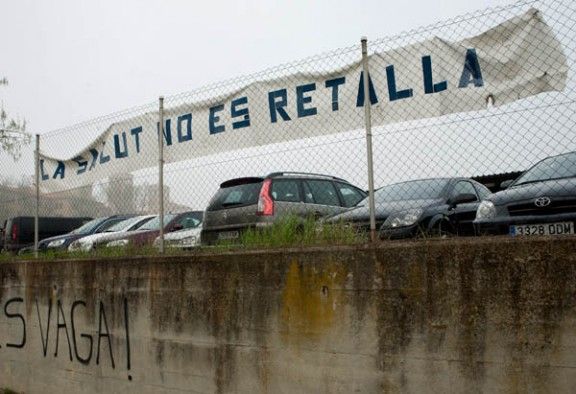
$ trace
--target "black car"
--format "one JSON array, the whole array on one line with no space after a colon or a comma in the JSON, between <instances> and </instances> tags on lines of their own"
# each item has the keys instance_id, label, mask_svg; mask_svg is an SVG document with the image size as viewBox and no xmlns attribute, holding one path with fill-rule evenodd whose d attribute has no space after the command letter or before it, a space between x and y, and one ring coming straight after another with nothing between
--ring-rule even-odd
<instances>
[{"instance_id":1,"label":"black car","mask_svg":"<svg viewBox=\"0 0 576 394\"><path fill-rule=\"evenodd\" d=\"M490 196L480 205L474 223L479 233L484 234L541 235L574 234L574 230L576 218L576 151L547 158L536 164L511 183L506 189Z\"/></svg>"},{"instance_id":2,"label":"black car","mask_svg":"<svg viewBox=\"0 0 576 394\"><path fill-rule=\"evenodd\" d=\"M410 181L385 186L375 191L376 224L380 237L385 239L405 238L423 234L442 234L475 235L473 221L480 201L489 195L490 191L483 185L468 178L435 178ZM360 230L369 231L370 223L368 203L368 197L355 207L346 212L328 218L327 222L337 222L350 223Z\"/></svg>"},{"instance_id":3,"label":"black car","mask_svg":"<svg viewBox=\"0 0 576 394\"><path fill-rule=\"evenodd\" d=\"M76 240L86 236L104 231L110 227L133 216L134 215L114 215L112 216L102 217L90 220L68 233L41 239L38 244L38 251L55 250L66 250L71 243ZM34 246L32 245L20 250L19 253L22 254L29 253L34 251ZM40 222L40 226L42 227L42 222Z\"/></svg>"},{"instance_id":4,"label":"black car","mask_svg":"<svg viewBox=\"0 0 576 394\"><path fill-rule=\"evenodd\" d=\"M153 245L154 241L160 235L160 217L157 216L133 231L127 232L124 237L119 237L114 240L105 243L106 247L129 248L140 248ZM165 214L163 218L164 234L191 228L197 227L198 223L202 221L203 215L203 211L185 211L187 212Z\"/></svg>"},{"instance_id":5,"label":"black car","mask_svg":"<svg viewBox=\"0 0 576 394\"><path fill-rule=\"evenodd\" d=\"M19 216L8 219L6 223L4 238L4 251L15 253L26 247L33 247L35 227L34 226L35 221L33 216ZM89 217L38 217L38 233L40 239L53 236L64 234L84 224L93 219Z\"/></svg>"}]
</instances>

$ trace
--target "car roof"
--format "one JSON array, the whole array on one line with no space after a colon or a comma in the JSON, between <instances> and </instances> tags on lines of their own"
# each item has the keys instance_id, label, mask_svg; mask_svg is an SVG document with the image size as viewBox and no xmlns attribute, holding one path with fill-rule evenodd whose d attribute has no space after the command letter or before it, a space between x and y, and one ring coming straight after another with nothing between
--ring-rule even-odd
<instances>
[{"instance_id":1,"label":"car roof","mask_svg":"<svg viewBox=\"0 0 576 394\"><path fill-rule=\"evenodd\" d=\"M290 177L305 178L322 178L347 182L344 179L330 175L317 173L302 172L288 171L283 172L274 172L267 175L266 178Z\"/></svg>"},{"instance_id":2,"label":"car roof","mask_svg":"<svg viewBox=\"0 0 576 394\"><path fill-rule=\"evenodd\" d=\"M255 183L263 181L265 179L262 177L243 177L239 178L236 178L228 180L220 184L220 188L226 188L235 186L245 184Z\"/></svg>"},{"instance_id":3,"label":"car roof","mask_svg":"<svg viewBox=\"0 0 576 394\"><path fill-rule=\"evenodd\" d=\"M351 183L346 180L335 176L325 174L304 172L285 171L283 172L272 172L267 175L263 176L243 177L230 179L220 184L220 188L226 188L239 185L246 184L261 182L265 179L269 179L285 177L290 178L300 178L323 179L335 180L347 183Z\"/></svg>"}]
</instances>

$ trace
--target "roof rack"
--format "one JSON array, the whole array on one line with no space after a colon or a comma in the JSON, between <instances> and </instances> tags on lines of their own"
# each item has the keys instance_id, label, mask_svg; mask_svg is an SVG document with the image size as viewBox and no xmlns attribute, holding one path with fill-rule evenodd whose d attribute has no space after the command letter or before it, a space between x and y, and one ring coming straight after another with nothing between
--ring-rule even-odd
<instances>
[{"instance_id":1,"label":"roof rack","mask_svg":"<svg viewBox=\"0 0 576 394\"><path fill-rule=\"evenodd\" d=\"M335 180L343 181L347 183L349 182L341 178L329 175L316 173L300 172L290 171L286 171L284 172L275 172L271 173L266 176L267 178L271 178L289 175L296 175L304 177L320 177Z\"/></svg>"}]
</instances>

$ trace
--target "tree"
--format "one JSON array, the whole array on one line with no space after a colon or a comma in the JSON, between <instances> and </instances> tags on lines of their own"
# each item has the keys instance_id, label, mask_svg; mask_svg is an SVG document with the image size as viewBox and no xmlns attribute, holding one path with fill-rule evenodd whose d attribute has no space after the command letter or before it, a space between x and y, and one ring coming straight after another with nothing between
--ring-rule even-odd
<instances>
[{"instance_id":1,"label":"tree","mask_svg":"<svg viewBox=\"0 0 576 394\"><path fill-rule=\"evenodd\" d=\"M10 117L4 108L4 104L0 102L0 146L1 150L6 152L16 160L21 156L21 147L30 143L30 134L25 133L26 125L26 120L16 120ZM5 77L0 80L0 86L4 86L8 85L8 81Z\"/></svg>"}]
</instances>

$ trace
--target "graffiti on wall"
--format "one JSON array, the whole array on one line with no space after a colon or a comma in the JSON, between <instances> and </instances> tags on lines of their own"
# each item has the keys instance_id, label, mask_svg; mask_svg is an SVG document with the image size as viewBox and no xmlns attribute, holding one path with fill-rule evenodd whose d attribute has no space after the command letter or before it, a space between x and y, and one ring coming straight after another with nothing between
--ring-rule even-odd
<instances>
[{"instance_id":1,"label":"graffiti on wall","mask_svg":"<svg viewBox=\"0 0 576 394\"><path fill-rule=\"evenodd\" d=\"M50 358L66 357L72 362L78 362L85 365L96 364L96 365L107 364L113 369L119 368L119 355L114 352L113 342L115 338L110 329L110 306L101 301L95 304L96 313L93 327L88 330L80 330L78 324L82 317L82 313L86 314L87 304L84 300L75 300L70 305L64 304L59 298L54 302L51 298L44 308L36 298L33 302L33 312L31 317L27 317L24 311L26 307L26 301L21 297L13 297L0 304L0 323L9 324L12 329L0 331L0 353L5 349L24 349L29 344L30 338L39 338L41 342L41 350L43 358ZM122 308L123 312L123 321L121 335L117 331L116 336L123 335L126 348L124 364L128 372L128 379L133 380L130 374L131 366L130 333L128 302L124 297Z\"/></svg>"}]
</instances>

